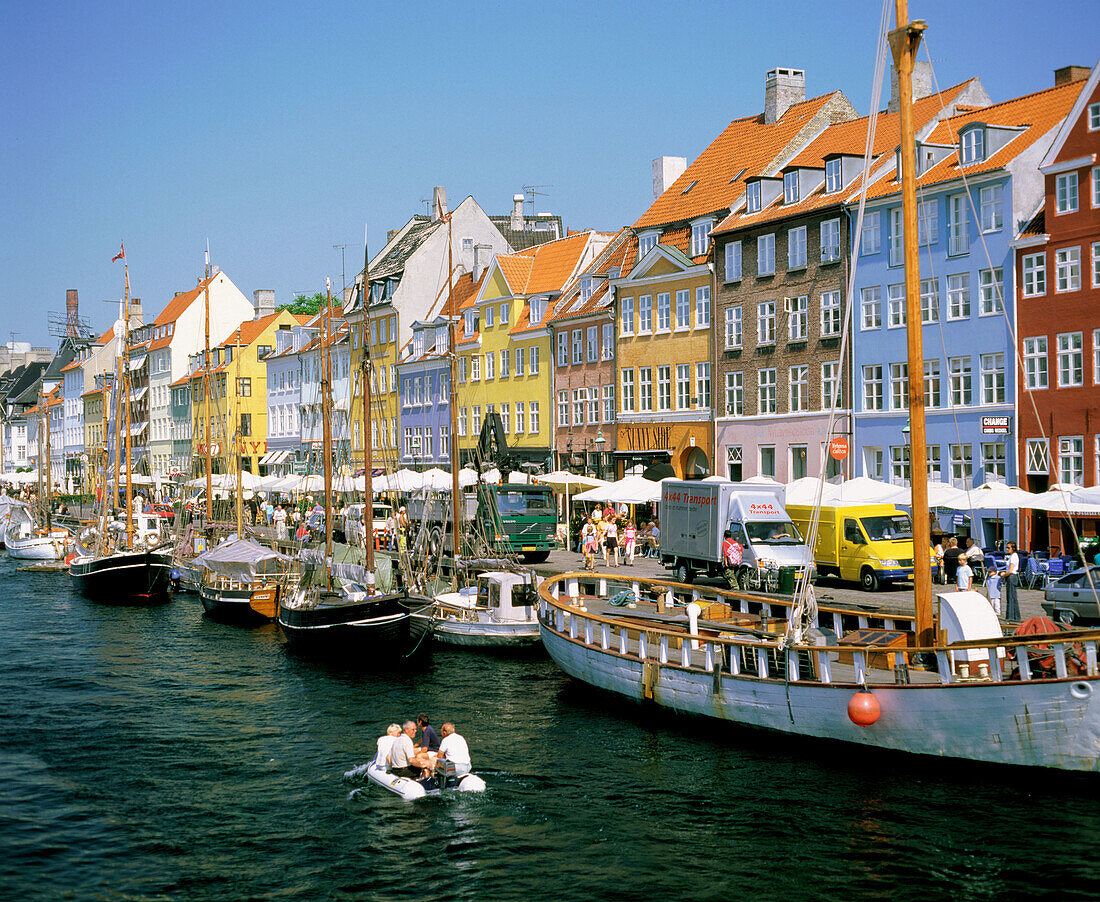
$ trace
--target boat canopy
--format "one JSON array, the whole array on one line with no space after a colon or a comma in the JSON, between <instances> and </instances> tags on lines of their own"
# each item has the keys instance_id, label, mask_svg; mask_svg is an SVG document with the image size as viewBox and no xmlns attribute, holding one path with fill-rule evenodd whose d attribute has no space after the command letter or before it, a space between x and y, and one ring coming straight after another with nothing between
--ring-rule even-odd
<instances>
[{"instance_id":1,"label":"boat canopy","mask_svg":"<svg viewBox=\"0 0 1100 902\"><path fill-rule=\"evenodd\" d=\"M292 559L249 539L237 539L225 543L197 557L194 563L221 576L243 582L251 581L258 574L275 573L281 569L281 565Z\"/></svg>"}]
</instances>

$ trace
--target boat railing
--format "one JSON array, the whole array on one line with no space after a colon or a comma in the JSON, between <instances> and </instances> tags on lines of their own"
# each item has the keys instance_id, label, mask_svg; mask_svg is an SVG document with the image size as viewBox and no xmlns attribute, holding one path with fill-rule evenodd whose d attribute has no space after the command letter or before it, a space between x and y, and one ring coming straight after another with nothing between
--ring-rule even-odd
<instances>
[{"instance_id":1,"label":"boat railing","mask_svg":"<svg viewBox=\"0 0 1100 902\"><path fill-rule=\"evenodd\" d=\"M436 608L438 612L438 616L443 616L457 620L461 622L476 622L479 618L478 609L460 605L456 605L437 598L434 602Z\"/></svg>"},{"instance_id":2,"label":"boat railing","mask_svg":"<svg viewBox=\"0 0 1100 902\"><path fill-rule=\"evenodd\" d=\"M689 598L702 606L710 599L745 602L745 610L728 605L734 613L746 613L749 601L771 610L791 607L790 601L658 580L618 578L576 571L545 579L539 586L539 618L544 627L572 641L647 664L654 664L710 673L773 680L901 685L935 682L945 685L976 685L1012 681L1095 678L1100 675L1098 660L1100 629L963 641L928 647L905 645L887 647L855 643L785 644L786 619L756 614L751 626L701 619L695 627L647 619L647 613L634 608L621 608L621 613L605 614L587 610L586 601L608 598L610 585L627 583L637 605L644 600L642 589L659 589L663 609L677 596ZM917 668L915 661L934 656L935 668ZM830 609L819 609L818 622L835 613ZM1090 693L1093 687L1083 682L1080 691ZM594 588L592 593L581 593L582 586ZM673 610L683 615L683 605ZM917 679L918 671L928 675Z\"/></svg>"}]
</instances>

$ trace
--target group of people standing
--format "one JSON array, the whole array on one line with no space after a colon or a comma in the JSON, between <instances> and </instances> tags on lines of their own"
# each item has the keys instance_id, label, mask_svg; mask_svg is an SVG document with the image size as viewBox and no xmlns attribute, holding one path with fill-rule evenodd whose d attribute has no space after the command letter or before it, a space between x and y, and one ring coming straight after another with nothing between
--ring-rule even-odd
<instances>
[{"instance_id":1,"label":"group of people standing","mask_svg":"<svg viewBox=\"0 0 1100 902\"><path fill-rule=\"evenodd\" d=\"M985 554L971 536L966 538L964 547L960 549L957 538L951 537L944 542L937 542L934 548L936 579L944 584L953 579L958 591L973 590L976 570L985 570ZM1006 542L1004 569L992 568L985 572L985 587L990 603L998 617L1002 617L1002 586L1004 591L1004 607L1003 616L1010 621L1017 621L1021 619L1017 592L1019 584L1020 559L1015 542Z\"/></svg>"},{"instance_id":2,"label":"group of people standing","mask_svg":"<svg viewBox=\"0 0 1100 902\"><path fill-rule=\"evenodd\" d=\"M602 553L604 565L610 567L618 567L621 563L633 565L637 554L645 555L659 547L660 530L657 521L636 523L632 518L628 517L625 505L618 511L609 504L602 509L597 508L582 523L578 540L578 550L585 556L585 569L594 570L597 556Z\"/></svg>"},{"instance_id":3,"label":"group of people standing","mask_svg":"<svg viewBox=\"0 0 1100 902\"><path fill-rule=\"evenodd\" d=\"M437 761L441 759L449 761L454 765L456 775L461 776L471 772L471 760L468 744L451 722L443 723L439 734L431 725L429 715L421 712L415 721L409 720L402 725L390 724L386 734L378 739L375 763L388 769L389 773L412 779L425 779L431 777Z\"/></svg>"}]
</instances>

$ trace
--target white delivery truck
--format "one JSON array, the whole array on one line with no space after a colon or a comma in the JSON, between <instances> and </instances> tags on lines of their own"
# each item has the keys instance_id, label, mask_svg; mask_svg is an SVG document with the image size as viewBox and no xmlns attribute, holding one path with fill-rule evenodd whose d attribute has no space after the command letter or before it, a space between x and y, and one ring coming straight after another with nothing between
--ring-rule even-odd
<instances>
[{"instance_id":1,"label":"white delivery truck","mask_svg":"<svg viewBox=\"0 0 1100 902\"><path fill-rule=\"evenodd\" d=\"M696 574L723 576L722 546L726 529L743 546L742 585L766 586L774 580L780 592L792 593L797 579L816 578L812 555L784 507L785 487L723 481L662 480L660 558L665 567L673 571L678 582L691 583Z\"/></svg>"}]
</instances>

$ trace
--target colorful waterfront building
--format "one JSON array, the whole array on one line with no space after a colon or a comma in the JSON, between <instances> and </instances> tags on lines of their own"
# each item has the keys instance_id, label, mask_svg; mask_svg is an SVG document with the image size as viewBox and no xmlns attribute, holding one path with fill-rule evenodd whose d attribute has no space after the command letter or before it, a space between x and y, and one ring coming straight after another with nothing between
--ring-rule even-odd
<instances>
[{"instance_id":1,"label":"colorful waterfront building","mask_svg":"<svg viewBox=\"0 0 1100 902\"><path fill-rule=\"evenodd\" d=\"M638 246L634 268L615 283L618 329L616 356L619 390L617 452L620 472L640 472L654 465L663 465L658 472L697 477L713 472L736 474L740 467L727 469L726 459L716 466L713 396L714 353L712 304L716 287L710 235L715 225L744 203L749 186L771 178L829 125L854 118L856 113L842 92L835 91L806 101L804 71L782 68L766 73L764 113L735 120L685 169L669 158L654 160L654 204L633 224ZM732 446L721 449L725 456L741 450Z\"/></svg>"},{"instance_id":2,"label":"colorful waterfront building","mask_svg":"<svg viewBox=\"0 0 1100 902\"><path fill-rule=\"evenodd\" d=\"M549 317L553 362L554 469L591 474L598 478L611 478L614 471L614 453L616 449L616 392L614 295L610 284L631 268L636 247L632 230L625 228L620 230L594 260L562 294Z\"/></svg>"},{"instance_id":3,"label":"colorful waterfront building","mask_svg":"<svg viewBox=\"0 0 1100 902\"><path fill-rule=\"evenodd\" d=\"M458 415L460 448L472 449L476 444L485 413L499 413L514 464L526 462L549 468L554 428L547 415L552 395L550 317L560 296L608 243L613 235L587 230L510 254L494 256L477 290L462 309L463 325L458 361L460 405Z\"/></svg>"},{"instance_id":4,"label":"colorful waterfront building","mask_svg":"<svg viewBox=\"0 0 1100 902\"><path fill-rule=\"evenodd\" d=\"M1043 199L1043 182L1037 166L1082 88L1081 80L943 119L917 145L918 238L920 253L928 476L968 490L989 480L1017 484L1015 382L1010 376L1014 355L1012 329L1015 313L1012 243ZM907 332L901 199L897 168L891 161L870 185L857 263L852 328L853 370L856 380L854 453L864 475L906 485L909 481ZM960 522L941 522L941 528L973 535L984 548L1016 533L1016 512L973 511Z\"/></svg>"},{"instance_id":5,"label":"colorful waterfront building","mask_svg":"<svg viewBox=\"0 0 1100 902\"><path fill-rule=\"evenodd\" d=\"M825 472L827 477L854 475L850 458L837 459L825 452L831 436L852 436L850 397L851 371L850 344L842 359L842 341L851 258L850 222L844 204L861 180L868 135L868 116L828 126L803 149L781 166L766 152L745 174L745 194L712 233L716 282L716 424L719 473L734 479L762 474L784 482ZM912 110L919 140L961 103L974 108L990 103L977 78L916 101ZM873 171L892 158L899 139L899 113L886 111L879 115L869 161Z\"/></svg>"},{"instance_id":6,"label":"colorful waterfront building","mask_svg":"<svg viewBox=\"0 0 1100 902\"><path fill-rule=\"evenodd\" d=\"M195 354L190 375L193 448L193 457L189 464L192 476L199 476L202 470L207 441L211 441L212 465L216 472L231 472L232 461L227 468L223 459L236 448L240 454L242 469L260 475L259 462L267 452L267 376L265 359L275 345L275 337L281 327L307 323L313 317L281 311L238 323L225 340L212 350L209 405L210 417L206 417L207 399L204 389L204 353Z\"/></svg>"},{"instance_id":7,"label":"colorful waterfront building","mask_svg":"<svg viewBox=\"0 0 1100 902\"><path fill-rule=\"evenodd\" d=\"M1044 179L1042 207L1014 243L1017 315L1019 402L1018 454L1023 487L1038 493L1057 483L1089 486L1100 485L1100 428L1096 422L1100 404L1100 64L1089 73L1078 66L1058 71L1059 79L1088 78L1039 166ZM1029 546L1074 551L1073 529L1066 517L1035 510L1025 540ZM1096 537L1098 520L1095 514L1077 522L1078 537Z\"/></svg>"},{"instance_id":8,"label":"colorful waterfront building","mask_svg":"<svg viewBox=\"0 0 1100 902\"><path fill-rule=\"evenodd\" d=\"M512 249L501 232L472 197L468 197L451 212L447 205L445 188L435 188L431 215L417 215L388 235L386 243L369 263L369 286L364 293L361 271L344 309L350 332L351 369L361 372L363 354L368 353L373 368L375 385L370 416L379 441L373 446L380 459L396 457L401 451L399 437L401 406L397 368L402 350L412 338L413 323L425 321L447 291L452 266L455 274L472 271L476 258L485 261L498 253L510 253ZM359 387L352 402L352 419L362 421L363 393ZM362 440L353 449L358 467L362 465Z\"/></svg>"}]
</instances>

